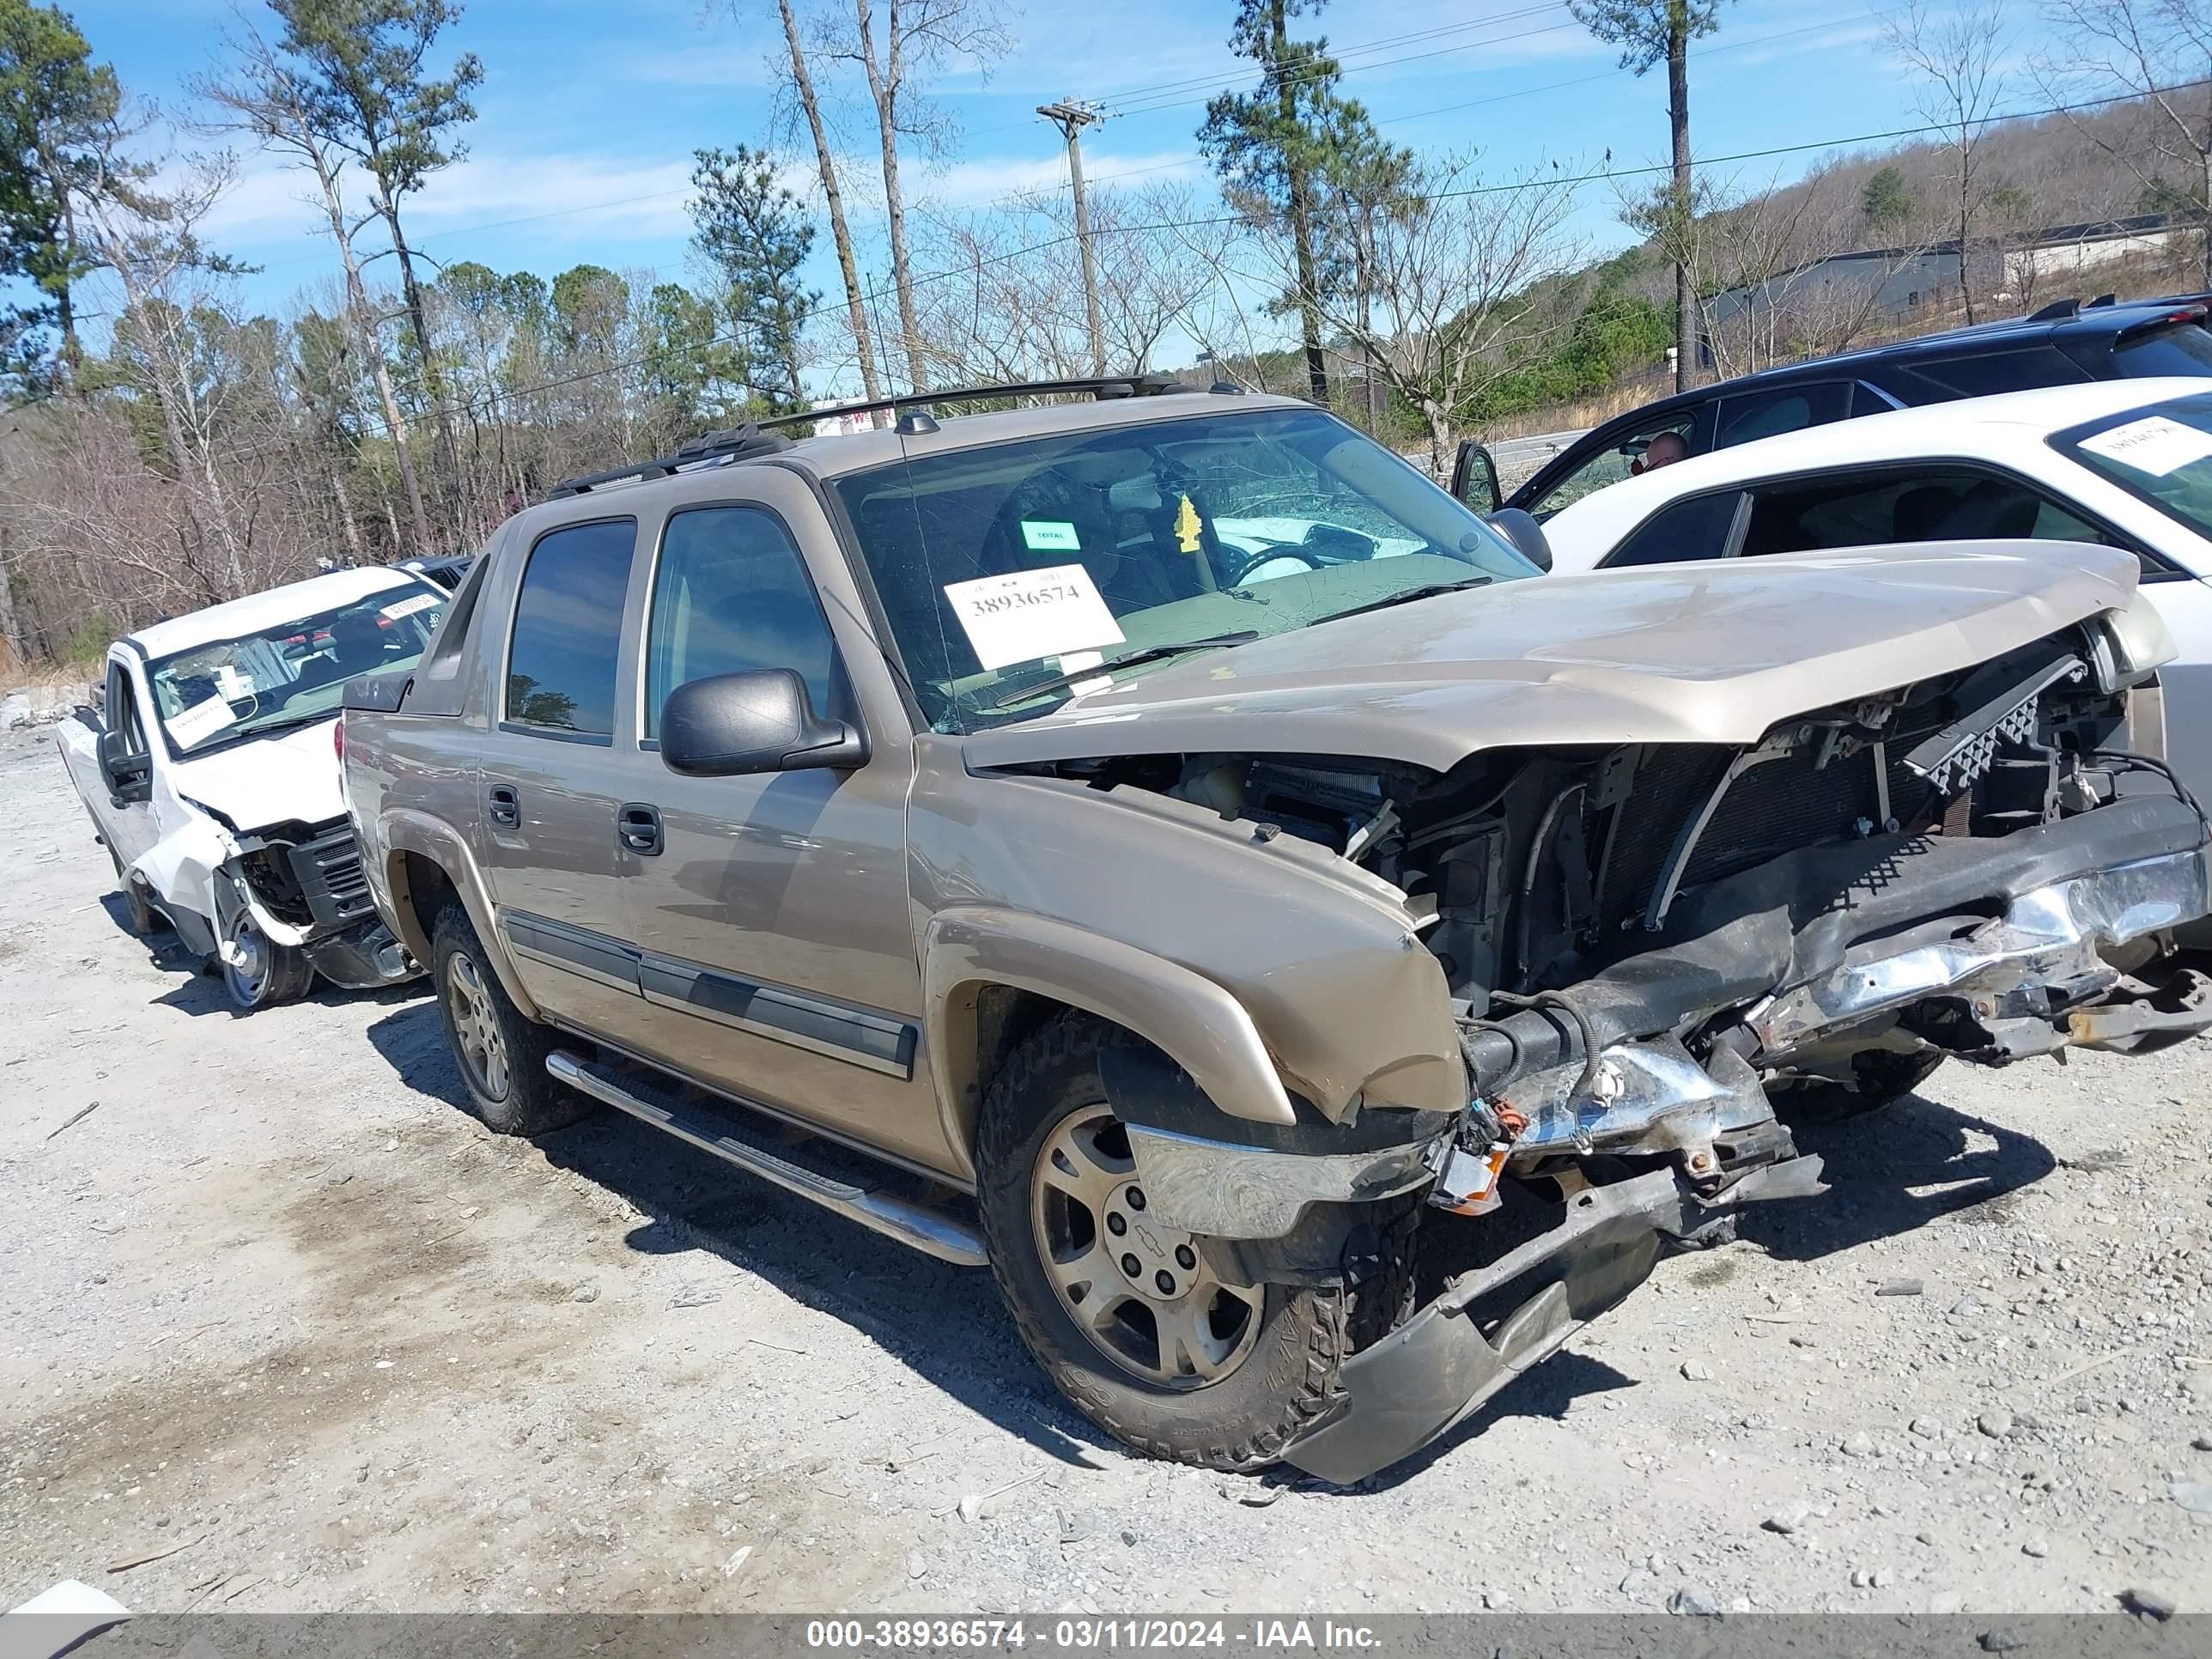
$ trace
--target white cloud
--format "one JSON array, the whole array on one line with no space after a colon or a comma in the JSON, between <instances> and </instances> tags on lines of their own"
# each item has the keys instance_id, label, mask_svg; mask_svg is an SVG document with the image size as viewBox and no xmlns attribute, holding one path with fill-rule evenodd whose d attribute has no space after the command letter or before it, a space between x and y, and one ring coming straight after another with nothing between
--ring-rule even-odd
<instances>
[{"instance_id":1,"label":"white cloud","mask_svg":"<svg viewBox=\"0 0 2212 1659\"><path fill-rule=\"evenodd\" d=\"M646 239L687 233L690 159L646 161L591 155L513 155L480 151L434 177L404 205L411 240L430 244L456 232L505 228L527 229L533 240L567 241ZM272 151L245 159L236 186L215 206L202 230L214 244L260 249L323 234L324 216L312 176ZM368 191L357 175L345 180L349 210L365 212ZM302 258L326 257L317 251L303 250Z\"/></svg>"},{"instance_id":2,"label":"white cloud","mask_svg":"<svg viewBox=\"0 0 2212 1659\"><path fill-rule=\"evenodd\" d=\"M927 176L925 194L933 202L946 205L980 206L1024 191L1060 188L1067 180L1065 151L1056 143L1046 154L974 159L956 162ZM1133 186L1189 174L1200 167L1200 159L1194 152L1181 150L1142 154L1119 154L1086 149L1083 163L1087 184L1095 186L1126 180Z\"/></svg>"}]
</instances>

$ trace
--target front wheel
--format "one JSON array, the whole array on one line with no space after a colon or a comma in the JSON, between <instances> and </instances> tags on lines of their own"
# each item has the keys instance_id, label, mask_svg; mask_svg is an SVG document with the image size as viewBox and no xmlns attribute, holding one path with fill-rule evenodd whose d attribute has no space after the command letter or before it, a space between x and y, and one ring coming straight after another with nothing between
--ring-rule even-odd
<instances>
[{"instance_id":1,"label":"front wheel","mask_svg":"<svg viewBox=\"0 0 2212 1659\"><path fill-rule=\"evenodd\" d=\"M1836 1123L1873 1114L1896 1104L1935 1072L1947 1056L1938 1050L1908 1052L1887 1049L1868 1049L1851 1055L1849 1081L1825 1075L1784 1073L1770 1079L1767 1091L1778 1117L1804 1124Z\"/></svg>"},{"instance_id":2,"label":"front wheel","mask_svg":"<svg viewBox=\"0 0 2212 1659\"><path fill-rule=\"evenodd\" d=\"M249 910L242 908L230 919L218 952L225 988L234 1005L241 1012L252 1012L295 1000L309 990L314 975L312 966L299 948L274 942L262 931ZM138 919L134 908L133 925Z\"/></svg>"},{"instance_id":3,"label":"front wheel","mask_svg":"<svg viewBox=\"0 0 2212 1659\"><path fill-rule=\"evenodd\" d=\"M1211 1266L1204 1241L1152 1218L1127 1138L1099 1080L1103 1044L1122 1038L1094 1019L1068 1015L1043 1026L1006 1060L987 1099L981 1131L979 1201L994 1275L1027 1346L1062 1392L1096 1424L1141 1452L1227 1471L1267 1466L1329 1407L1340 1365L1352 1351L1356 1300L1402 1304L1411 1250L1398 1253L1386 1285L1316 1286L1238 1283Z\"/></svg>"}]
</instances>

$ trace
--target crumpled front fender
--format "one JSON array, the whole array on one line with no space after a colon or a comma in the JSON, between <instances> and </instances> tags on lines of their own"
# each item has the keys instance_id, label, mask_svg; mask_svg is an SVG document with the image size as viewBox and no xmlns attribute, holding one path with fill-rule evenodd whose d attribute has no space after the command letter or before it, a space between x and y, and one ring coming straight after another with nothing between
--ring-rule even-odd
<instances>
[{"instance_id":1,"label":"crumpled front fender","mask_svg":"<svg viewBox=\"0 0 2212 1659\"><path fill-rule=\"evenodd\" d=\"M159 825L165 831L131 867L166 904L182 907L213 922L218 919L218 880L228 890L231 878L219 874L240 852L236 840L219 823L198 810L187 807L174 823Z\"/></svg>"}]
</instances>

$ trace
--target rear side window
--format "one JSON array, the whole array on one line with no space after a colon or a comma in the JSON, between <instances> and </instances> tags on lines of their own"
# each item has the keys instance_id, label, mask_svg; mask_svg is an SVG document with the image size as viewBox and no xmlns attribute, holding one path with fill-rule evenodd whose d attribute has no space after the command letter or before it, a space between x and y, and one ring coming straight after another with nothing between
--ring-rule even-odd
<instances>
[{"instance_id":1,"label":"rear side window","mask_svg":"<svg viewBox=\"0 0 2212 1659\"><path fill-rule=\"evenodd\" d=\"M1726 556L1729 536L1741 498L1741 491L1727 490L1678 501L1662 511L1633 532L1606 562L1606 568L1669 562L1717 559Z\"/></svg>"},{"instance_id":2,"label":"rear side window","mask_svg":"<svg viewBox=\"0 0 2212 1659\"><path fill-rule=\"evenodd\" d=\"M1980 353L1913 362L1908 372L1954 398L1968 398L2082 382L2092 378L2057 348L2045 345L2002 352Z\"/></svg>"},{"instance_id":3,"label":"rear side window","mask_svg":"<svg viewBox=\"0 0 2212 1659\"><path fill-rule=\"evenodd\" d=\"M2212 335L2194 323L2183 323L2156 329L2124 338L2115 349L2114 360L2121 376L2129 378L2212 375Z\"/></svg>"},{"instance_id":4,"label":"rear side window","mask_svg":"<svg viewBox=\"0 0 2212 1659\"><path fill-rule=\"evenodd\" d=\"M1723 448L1846 418L1850 411L1851 383L1840 381L1803 385L1725 397L1720 404L1714 447Z\"/></svg>"},{"instance_id":5,"label":"rear side window","mask_svg":"<svg viewBox=\"0 0 2212 1659\"><path fill-rule=\"evenodd\" d=\"M525 570L516 605L507 664L505 720L513 726L599 738L611 736L617 655L635 536L635 520L624 520L569 526L549 532L535 544Z\"/></svg>"},{"instance_id":6,"label":"rear side window","mask_svg":"<svg viewBox=\"0 0 2212 1659\"><path fill-rule=\"evenodd\" d=\"M1850 547L1953 540L2043 538L2106 544L2110 540L2093 525L2018 479L1966 469L1949 468L1881 473L1771 486L1753 491L1753 507L1741 551L1747 556Z\"/></svg>"},{"instance_id":7,"label":"rear side window","mask_svg":"<svg viewBox=\"0 0 2212 1659\"><path fill-rule=\"evenodd\" d=\"M817 712L831 708L834 659L833 641L797 547L780 519L759 507L726 505L678 513L669 520L655 580L647 647L645 735L657 733L660 709L671 692L694 680L739 672L785 667L801 674Z\"/></svg>"}]
</instances>

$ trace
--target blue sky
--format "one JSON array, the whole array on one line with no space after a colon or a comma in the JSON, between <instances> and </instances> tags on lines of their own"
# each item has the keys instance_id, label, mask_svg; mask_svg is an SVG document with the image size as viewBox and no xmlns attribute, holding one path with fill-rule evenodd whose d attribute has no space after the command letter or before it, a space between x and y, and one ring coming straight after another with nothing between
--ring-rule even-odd
<instances>
[{"instance_id":1,"label":"blue sky","mask_svg":"<svg viewBox=\"0 0 2212 1659\"><path fill-rule=\"evenodd\" d=\"M477 52L486 70L466 162L442 174L409 208L410 235L428 254L548 275L580 261L684 275L686 258L685 181L696 147L770 141L773 89L769 56L781 48L772 0L702 5L702 0L473 0L446 44ZM1390 138L1424 149L1480 148L1493 177L1548 159L1595 167L1609 149L1613 167L1656 162L1666 152L1664 69L1633 78L1558 4L1515 0L1340 0L1299 27L1324 30L1347 67L1343 89L1361 99ZM908 196L969 207L1063 177L1059 137L1033 106L1062 96L1101 100L1111 118L1086 137L1086 169L1095 185L1205 177L1193 137L1210 88L1245 78L1225 46L1232 0L1032 0L1008 15L1018 49L985 76L967 66L939 78L933 93L963 130L957 155L933 168L909 162ZM1879 8L1795 0L1730 0L1719 33L1697 44L1692 66L1693 141L1703 157L1913 125L1912 91L1881 49ZM100 57L112 61L126 86L189 118L184 78L211 66L232 10L219 0L78 0L70 9ZM304 181L266 159L247 155L238 187L216 210L206 240L264 269L247 282L251 303L274 310L337 268L300 198ZM846 182L851 202L881 201L874 176L860 161L875 144L864 97L847 88L840 117L855 161ZM1609 188L1587 191L1577 228L1596 246L1623 242ZM1806 155L1719 168L1749 185L1802 170ZM817 246L815 285L836 292L825 234ZM240 0L257 22L268 19L257 0ZM873 241L879 208L860 228Z\"/></svg>"}]
</instances>

